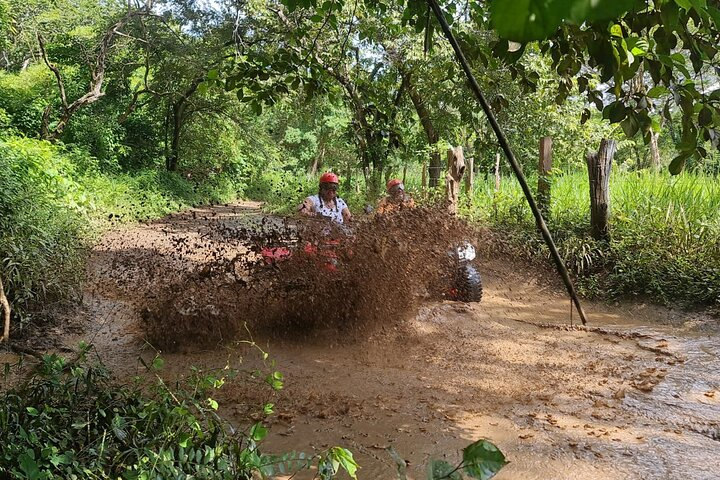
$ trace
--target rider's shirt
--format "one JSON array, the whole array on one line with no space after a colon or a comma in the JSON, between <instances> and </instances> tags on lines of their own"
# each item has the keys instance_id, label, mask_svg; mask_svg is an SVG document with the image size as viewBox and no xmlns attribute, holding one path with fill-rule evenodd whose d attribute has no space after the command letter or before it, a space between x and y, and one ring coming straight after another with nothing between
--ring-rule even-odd
<instances>
[{"instance_id":1,"label":"rider's shirt","mask_svg":"<svg viewBox=\"0 0 720 480\"><path fill-rule=\"evenodd\" d=\"M308 197L313 203L315 213L319 213L323 216L329 218L336 223L343 224L344 220L342 213L347 206L345 201L338 197L335 198L335 205L333 208L332 202L324 202L318 194Z\"/></svg>"}]
</instances>

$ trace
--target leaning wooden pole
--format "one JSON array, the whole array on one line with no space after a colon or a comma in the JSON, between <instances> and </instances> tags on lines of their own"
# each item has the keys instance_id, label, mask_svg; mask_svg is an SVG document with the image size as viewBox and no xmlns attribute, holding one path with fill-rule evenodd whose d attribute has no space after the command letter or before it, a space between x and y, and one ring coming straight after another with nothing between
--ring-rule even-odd
<instances>
[{"instance_id":1,"label":"leaning wooden pole","mask_svg":"<svg viewBox=\"0 0 720 480\"><path fill-rule=\"evenodd\" d=\"M437 0L427 0L446 37L450 43L477 99L486 115L501 146L521 186L544 239L550 250L558 271L562 278L569 294L577 309L583 325L586 325L586 317L564 263L559 254L545 222L538 208L525 178L505 136L495 118L470 68L468 63L443 14Z\"/></svg>"}]
</instances>

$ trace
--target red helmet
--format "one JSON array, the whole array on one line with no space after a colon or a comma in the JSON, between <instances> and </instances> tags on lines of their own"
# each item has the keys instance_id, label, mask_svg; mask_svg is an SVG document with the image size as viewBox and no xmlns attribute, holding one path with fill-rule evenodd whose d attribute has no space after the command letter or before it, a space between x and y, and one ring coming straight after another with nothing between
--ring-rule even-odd
<instances>
[{"instance_id":1,"label":"red helmet","mask_svg":"<svg viewBox=\"0 0 720 480\"><path fill-rule=\"evenodd\" d=\"M329 172L325 172L320 178L319 182L322 183L335 183L335 184L339 183L339 181L338 177L335 173Z\"/></svg>"},{"instance_id":2,"label":"red helmet","mask_svg":"<svg viewBox=\"0 0 720 480\"><path fill-rule=\"evenodd\" d=\"M394 186L401 185L402 185L402 181L400 179L396 179L396 178L388 181L386 185L386 189L389 193Z\"/></svg>"}]
</instances>

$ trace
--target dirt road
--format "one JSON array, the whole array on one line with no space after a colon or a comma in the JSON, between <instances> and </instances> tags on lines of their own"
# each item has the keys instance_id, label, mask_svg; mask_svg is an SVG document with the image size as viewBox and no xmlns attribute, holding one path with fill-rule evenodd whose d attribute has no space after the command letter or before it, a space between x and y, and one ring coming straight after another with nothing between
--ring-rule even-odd
<instances>
[{"instance_id":1,"label":"dirt road","mask_svg":"<svg viewBox=\"0 0 720 480\"><path fill-rule=\"evenodd\" d=\"M264 446L265 451L301 450L312 453L336 444L352 449L360 465L360 479L396 479L397 463L388 452L391 448L407 461L409 478L422 479L429 458L444 458L454 462L461 447L484 436L498 445L510 461L496 479L717 479L720 475L720 339L712 319L634 303L611 307L587 303L588 328L570 327L570 303L555 281L542 280L510 258L487 256L479 259L486 290L481 304L425 301L410 319L379 318L380 327L361 337L350 331L323 330L301 340L268 336L258 339L287 379L284 388L274 396L276 414L270 417L271 433ZM132 282L142 282L142 267L119 289L106 281L129 263L158 255L174 270L211 261L214 256L196 245L180 257L166 254L184 245L213 242L204 232L215 222L238 222L258 214L256 204L242 204L197 210L108 234L96 249L91 262L85 301L87 315L83 333L65 337L71 347L82 338L95 344L105 362L121 374L135 373L139 357L155 354L146 344ZM252 368L259 362L243 348L219 347L164 354L169 374L182 374L192 365L222 367L229 357L243 356L244 366ZM221 399L225 413L240 423L248 406L261 401L239 382L226 387Z\"/></svg>"}]
</instances>

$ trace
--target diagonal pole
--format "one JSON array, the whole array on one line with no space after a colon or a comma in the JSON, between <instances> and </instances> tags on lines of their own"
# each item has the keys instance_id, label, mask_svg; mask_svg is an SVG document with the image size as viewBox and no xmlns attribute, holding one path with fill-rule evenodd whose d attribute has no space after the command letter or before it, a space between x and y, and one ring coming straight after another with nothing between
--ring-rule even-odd
<instances>
[{"instance_id":1,"label":"diagonal pole","mask_svg":"<svg viewBox=\"0 0 720 480\"><path fill-rule=\"evenodd\" d=\"M577 309L583 325L586 325L586 317L564 263L558 252L551 235L528 186L527 182L506 138L488 104L473 73L442 12L437 0L427 0L445 35L451 45L477 99L486 115L507 158L520 184L547 246L550 250L555 264L571 298Z\"/></svg>"}]
</instances>

